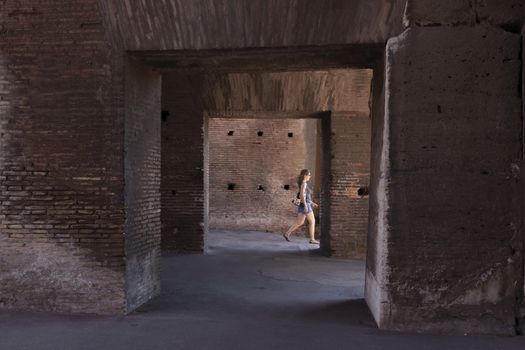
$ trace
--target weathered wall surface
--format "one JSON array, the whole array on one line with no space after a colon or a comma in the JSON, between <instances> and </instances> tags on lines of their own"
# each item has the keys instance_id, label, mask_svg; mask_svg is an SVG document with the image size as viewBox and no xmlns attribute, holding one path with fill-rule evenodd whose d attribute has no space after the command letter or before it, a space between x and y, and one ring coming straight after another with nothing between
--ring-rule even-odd
<instances>
[{"instance_id":1,"label":"weathered wall surface","mask_svg":"<svg viewBox=\"0 0 525 350\"><path fill-rule=\"evenodd\" d=\"M322 248L328 253L338 257L364 258L366 250L366 241L368 217L368 195L358 195L359 189L366 189L369 184L371 124L369 104L372 74L372 70L329 70L323 71L272 73L240 73L211 76L207 79L205 98L205 108L211 111L229 111L233 113L246 111L257 112L259 117L264 118L264 112L297 113L314 113L322 111L332 111L331 115L328 154L323 155L332 161L324 167L326 172L320 176L329 179L325 189L321 191L321 202L324 197L329 208L321 218L330 224L321 231L328 234L322 238Z\"/></svg>"},{"instance_id":2,"label":"weathered wall surface","mask_svg":"<svg viewBox=\"0 0 525 350\"><path fill-rule=\"evenodd\" d=\"M374 275L370 263L367 275L367 299L381 327L399 329L428 329L444 331L483 332L515 334L517 304L521 293L516 286L522 266L520 220L512 206L522 153L521 94L519 90L521 70L520 36L486 24L474 25L470 20L458 19L457 6L468 6L454 1L448 12L410 12L410 8L425 9L424 0L421 7L409 7L408 22L432 27L411 27L402 35L390 41L387 48L386 77L386 105L381 176L386 197L381 198L382 212L378 219L383 231L377 236L388 249L377 252L375 263L383 264L381 276ZM463 25L440 26L435 23Z\"/></svg>"},{"instance_id":3,"label":"weathered wall surface","mask_svg":"<svg viewBox=\"0 0 525 350\"><path fill-rule=\"evenodd\" d=\"M161 128L162 140L162 166L161 195L162 209L161 213L162 229L162 249L174 251L202 251L204 244L204 224L206 220L204 206L204 179L203 168L204 164L203 111L202 97L203 93L203 74L199 73L169 73L163 76L162 95L162 109L164 115Z\"/></svg>"},{"instance_id":4,"label":"weathered wall surface","mask_svg":"<svg viewBox=\"0 0 525 350\"><path fill-rule=\"evenodd\" d=\"M209 170L209 227L221 229L243 229L276 232L284 232L294 223L297 211L291 200L299 190L296 182L300 169L309 168L313 176L310 186L318 194L320 188L315 188L317 149L317 119L257 119L211 118L208 122ZM263 133L260 137L257 132Z\"/></svg>"},{"instance_id":5,"label":"weathered wall surface","mask_svg":"<svg viewBox=\"0 0 525 350\"><path fill-rule=\"evenodd\" d=\"M330 155L331 161L330 182L330 248L336 256L360 259L365 259L368 230L370 173L371 141L371 122L370 113L353 113L334 111L331 118L331 151Z\"/></svg>"},{"instance_id":6,"label":"weathered wall surface","mask_svg":"<svg viewBox=\"0 0 525 350\"><path fill-rule=\"evenodd\" d=\"M386 236L387 230L385 216L388 210L386 182L388 178L389 141L388 116L385 112L385 92L384 69L375 69L372 84L372 98L371 102L372 110L372 142L370 178L370 195L366 265L365 293L367 302L374 315L382 313L381 307L386 305L385 289L377 282L383 280L388 271L385 259L387 248Z\"/></svg>"},{"instance_id":7,"label":"weathered wall surface","mask_svg":"<svg viewBox=\"0 0 525 350\"><path fill-rule=\"evenodd\" d=\"M126 216L125 225L126 239L125 243L126 263L126 292L127 308L130 312L160 292L160 247L161 231L160 210L161 132L160 128L161 100L161 76L136 62L129 60L126 66L126 108L125 131L125 200Z\"/></svg>"},{"instance_id":8,"label":"weathered wall surface","mask_svg":"<svg viewBox=\"0 0 525 350\"><path fill-rule=\"evenodd\" d=\"M100 1L108 16L108 21L128 50L166 50L296 46L365 43L383 43L389 38L402 32L401 20L406 0L368 0L364 1L332 0L319 1L315 0L304 0L300 1L286 0L276 1L254 0L249 2L242 0L198 0L146 1L134 0L127 1L115 0Z\"/></svg>"},{"instance_id":9,"label":"weathered wall surface","mask_svg":"<svg viewBox=\"0 0 525 350\"><path fill-rule=\"evenodd\" d=\"M519 32L525 21L525 3L521 0L447 0L437 3L431 0L408 0L405 15L405 26L438 26L461 25L473 25L480 23L498 26L517 32Z\"/></svg>"},{"instance_id":10,"label":"weathered wall surface","mask_svg":"<svg viewBox=\"0 0 525 350\"><path fill-rule=\"evenodd\" d=\"M40 2L7 0L1 2L0 17L0 308L63 312L122 313L125 308L124 283L124 264L123 147L123 125L118 113L123 100L122 89L114 88L122 85L122 74L117 69L101 23L98 2L93 0Z\"/></svg>"}]
</instances>

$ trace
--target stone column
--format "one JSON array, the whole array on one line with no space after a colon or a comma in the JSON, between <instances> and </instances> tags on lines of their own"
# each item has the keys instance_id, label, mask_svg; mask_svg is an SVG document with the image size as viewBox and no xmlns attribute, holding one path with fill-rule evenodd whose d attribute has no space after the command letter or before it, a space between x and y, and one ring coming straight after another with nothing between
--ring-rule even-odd
<instances>
[{"instance_id":1,"label":"stone column","mask_svg":"<svg viewBox=\"0 0 525 350\"><path fill-rule=\"evenodd\" d=\"M120 55L116 55L107 39L96 0L51 1L36 7L33 1L3 1L0 12L0 134L0 308L51 312L120 314L126 311L124 237L124 207L123 72Z\"/></svg>"},{"instance_id":2,"label":"stone column","mask_svg":"<svg viewBox=\"0 0 525 350\"><path fill-rule=\"evenodd\" d=\"M125 127L125 215L126 291L126 310L130 311L144 303L160 292L160 246L161 232L160 209L161 134L160 130L161 116L161 75L133 60L129 60L126 66Z\"/></svg>"},{"instance_id":3,"label":"stone column","mask_svg":"<svg viewBox=\"0 0 525 350\"><path fill-rule=\"evenodd\" d=\"M448 1L438 6L430 6L428 0L408 3L406 18L407 30L401 35L388 41L386 57L384 126L381 139L382 148L377 189L379 193L374 199L376 231L372 233L376 247L373 264L369 264L367 274L367 300L380 328L508 334L515 334L517 305L522 269L520 220L514 210L515 185L519 178L522 153L522 96L519 88L521 71L521 36L485 22L479 23L478 8L469 1Z\"/></svg>"}]
</instances>

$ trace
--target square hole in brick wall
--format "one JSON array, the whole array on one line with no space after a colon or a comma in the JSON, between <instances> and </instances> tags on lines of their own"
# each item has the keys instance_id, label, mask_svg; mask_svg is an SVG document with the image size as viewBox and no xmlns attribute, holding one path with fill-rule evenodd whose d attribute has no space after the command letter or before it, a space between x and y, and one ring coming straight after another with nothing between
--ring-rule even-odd
<instances>
[{"instance_id":1,"label":"square hole in brick wall","mask_svg":"<svg viewBox=\"0 0 525 350\"><path fill-rule=\"evenodd\" d=\"M166 122L167 121L169 116L170 116L170 112L166 110L163 110L161 113L161 120L162 122Z\"/></svg>"}]
</instances>

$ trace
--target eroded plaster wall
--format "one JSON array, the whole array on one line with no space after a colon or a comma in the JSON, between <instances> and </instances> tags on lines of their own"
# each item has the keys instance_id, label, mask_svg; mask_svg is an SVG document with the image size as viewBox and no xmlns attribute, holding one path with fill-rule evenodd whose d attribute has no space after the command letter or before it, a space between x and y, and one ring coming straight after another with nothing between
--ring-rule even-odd
<instances>
[{"instance_id":1,"label":"eroded plaster wall","mask_svg":"<svg viewBox=\"0 0 525 350\"><path fill-rule=\"evenodd\" d=\"M379 198L378 232L374 235L384 249L376 251L376 260L368 265L367 298L380 327L399 329L424 329L428 330L512 334L516 332L521 287L516 287L522 268L522 239L520 219L513 207L522 156L522 97L519 89L521 72L520 35L496 26L498 16L482 11L486 7L470 2L445 2L438 8L431 7L429 1L409 2L406 20L408 28L402 35L388 42L386 60L386 98L380 176L384 196ZM523 3L509 1L504 4L523 11ZM510 22L502 27L512 28Z\"/></svg>"}]
</instances>

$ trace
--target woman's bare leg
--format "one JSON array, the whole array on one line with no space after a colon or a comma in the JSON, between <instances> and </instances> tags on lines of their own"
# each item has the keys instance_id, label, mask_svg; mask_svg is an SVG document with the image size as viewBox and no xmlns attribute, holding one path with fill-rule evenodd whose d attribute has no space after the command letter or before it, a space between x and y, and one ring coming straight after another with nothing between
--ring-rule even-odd
<instances>
[{"instance_id":1,"label":"woman's bare leg","mask_svg":"<svg viewBox=\"0 0 525 350\"><path fill-rule=\"evenodd\" d=\"M310 242L314 242L315 240L315 217L313 212L308 212L310 213L306 214L306 218L308 219L309 225L309 230Z\"/></svg>"},{"instance_id":2,"label":"woman's bare leg","mask_svg":"<svg viewBox=\"0 0 525 350\"><path fill-rule=\"evenodd\" d=\"M296 230L305 223L305 218L306 218L304 214L301 214L299 213L296 218L296 220L295 222L289 229L285 234L286 237L288 237Z\"/></svg>"}]
</instances>

